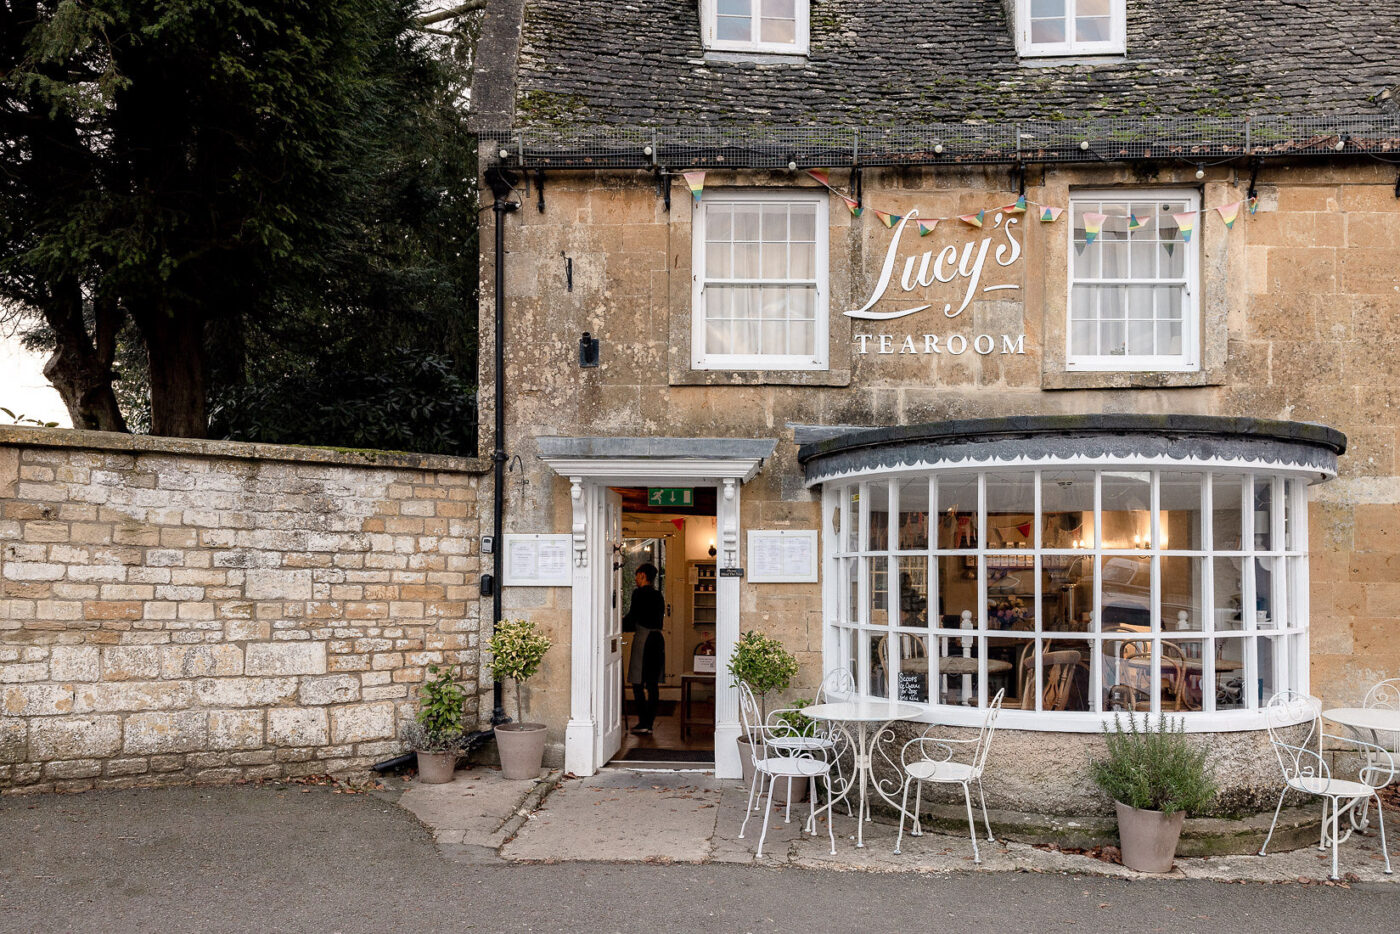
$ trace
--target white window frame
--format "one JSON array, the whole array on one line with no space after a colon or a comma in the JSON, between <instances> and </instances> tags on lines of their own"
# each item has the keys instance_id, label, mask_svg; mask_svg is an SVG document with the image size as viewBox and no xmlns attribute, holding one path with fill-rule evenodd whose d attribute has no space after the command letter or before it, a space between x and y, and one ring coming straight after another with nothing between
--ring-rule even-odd
<instances>
[{"instance_id":1,"label":"white window frame","mask_svg":"<svg viewBox=\"0 0 1400 934\"><path fill-rule=\"evenodd\" d=\"M1201 314L1199 271L1200 240L1202 231L1201 194L1195 189L1078 189L1071 192L1067 237L1065 325L1065 368L1071 372L1195 372L1200 370ZM1186 202L1186 212L1197 212L1198 216L1190 241L1178 244L1185 252L1185 275L1183 301L1182 353L1178 355L1127 356L1073 354L1072 349L1073 330L1072 325L1073 291L1077 280L1087 284L1172 284L1181 280L1113 279L1092 279L1076 280L1074 270L1075 208L1082 201L1129 203L1155 200L1180 200Z\"/></svg>"},{"instance_id":2,"label":"white window frame","mask_svg":"<svg viewBox=\"0 0 1400 934\"><path fill-rule=\"evenodd\" d=\"M770 54L807 55L809 47L810 23L810 0L794 0L796 24L793 43L764 42L759 40L761 0L752 0L753 10L751 37L749 41L731 40L721 40L717 38L718 0L700 0L701 30L704 49L709 51L752 52Z\"/></svg>"},{"instance_id":3,"label":"white window frame","mask_svg":"<svg viewBox=\"0 0 1400 934\"><path fill-rule=\"evenodd\" d=\"M1023 57L1036 57L1125 54L1126 48L1126 0L1110 0L1110 37L1107 41L1089 42L1078 42L1071 39L1075 11L1078 0L1065 0L1067 41L1060 43L1031 43L1031 0L1014 0L1016 21L1015 25L1018 54Z\"/></svg>"},{"instance_id":4,"label":"white window frame","mask_svg":"<svg viewBox=\"0 0 1400 934\"><path fill-rule=\"evenodd\" d=\"M829 368L829 292L828 269L829 239L829 197L825 192L792 190L757 189L705 191L701 199L694 202L692 218L692 313L691 358L692 368L698 370L825 370ZM739 202L763 202L808 203L816 205L816 238L813 269L816 288L814 334L814 353L810 355L746 354L716 354L706 352L705 285L706 215L708 206ZM752 280L755 285L765 280Z\"/></svg>"}]
</instances>

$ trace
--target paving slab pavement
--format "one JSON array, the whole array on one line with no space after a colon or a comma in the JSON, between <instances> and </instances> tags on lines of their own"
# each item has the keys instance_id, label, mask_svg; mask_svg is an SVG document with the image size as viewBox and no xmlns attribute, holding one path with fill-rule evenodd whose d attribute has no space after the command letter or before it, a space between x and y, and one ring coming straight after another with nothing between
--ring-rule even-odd
<instances>
[{"instance_id":1,"label":"paving slab pavement","mask_svg":"<svg viewBox=\"0 0 1400 934\"><path fill-rule=\"evenodd\" d=\"M952 873L961 871L1075 873L1132 879L1155 878L1097 858L1006 841L978 840L982 864L975 864L967 836L932 832L916 837L906 832L900 856L892 853L898 826L879 817L864 827L865 848L855 847L855 819L838 806L834 831L837 852L832 855L823 814L814 837L803 832L809 806L794 804L790 823L779 804L771 814L763 858L756 855L763 814L755 812L743 838L739 837L748 791L738 780L719 780L702 771L645 771L610 767L588 778L547 779L537 783L506 783L495 770L480 767L460 773L452 785L412 787L401 799L431 831L445 855L520 862L710 863L882 872ZM1269 882L1322 881L1330 873L1330 853L1309 847L1261 856L1179 858L1173 871L1159 878ZM1341 846L1340 871L1349 881L1396 884L1400 876L1384 874L1378 834L1359 832ZM536 801L539 805L525 817L521 815ZM1392 840L1392 856L1400 863Z\"/></svg>"}]
</instances>

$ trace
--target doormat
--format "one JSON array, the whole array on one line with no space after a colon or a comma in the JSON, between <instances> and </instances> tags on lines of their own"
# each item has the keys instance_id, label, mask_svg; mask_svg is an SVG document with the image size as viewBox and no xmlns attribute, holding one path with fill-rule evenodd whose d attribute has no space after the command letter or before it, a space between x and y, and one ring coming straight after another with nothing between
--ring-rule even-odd
<instances>
[{"instance_id":1,"label":"doormat","mask_svg":"<svg viewBox=\"0 0 1400 934\"><path fill-rule=\"evenodd\" d=\"M619 757L617 761L650 761L712 763L714 759L714 750L686 750L651 748L640 747L631 749Z\"/></svg>"}]
</instances>

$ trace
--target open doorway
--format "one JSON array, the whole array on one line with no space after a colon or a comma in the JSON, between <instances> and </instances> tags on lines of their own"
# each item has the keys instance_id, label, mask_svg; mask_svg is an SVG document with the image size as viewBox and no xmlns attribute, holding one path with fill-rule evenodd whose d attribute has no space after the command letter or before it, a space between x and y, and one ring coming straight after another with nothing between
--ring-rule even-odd
<instances>
[{"instance_id":1,"label":"open doorway","mask_svg":"<svg viewBox=\"0 0 1400 934\"><path fill-rule=\"evenodd\" d=\"M621 618L634 623L623 627L622 743L616 759L625 761L688 764L714 762L716 578L716 495L714 486L662 491L640 487L614 487L609 491L622 499L621 536L614 548L613 596ZM659 635L641 632L655 615L661 616ZM660 597L638 594L650 575L655 578L651 585Z\"/></svg>"}]
</instances>

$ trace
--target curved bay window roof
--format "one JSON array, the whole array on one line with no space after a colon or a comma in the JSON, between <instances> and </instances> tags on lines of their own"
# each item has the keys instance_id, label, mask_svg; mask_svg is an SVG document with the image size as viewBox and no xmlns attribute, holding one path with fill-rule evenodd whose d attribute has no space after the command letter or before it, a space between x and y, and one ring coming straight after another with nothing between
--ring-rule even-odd
<instances>
[{"instance_id":1,"label":"curved bay window roof","mask_svg":"<svg viewBox=\"0 0 1400 934\"><path fill-rule=\"evenodd\" d=\"M929 719L975 726L991 696L1005 689L1003 725L1025 729L1096 731L1112 712L1135 711L1184 715L1188 730L1262 729L1263 706L1277 689L1308 690L1307 486L1333 477L1346 438L1332 429L1313 424L1199 416L1041 416L974 420L851 431L800 447L808 485L822 485L826 668L846 666L854 673L860 694L928 705Z\"/></svg>"}]
</instances>

